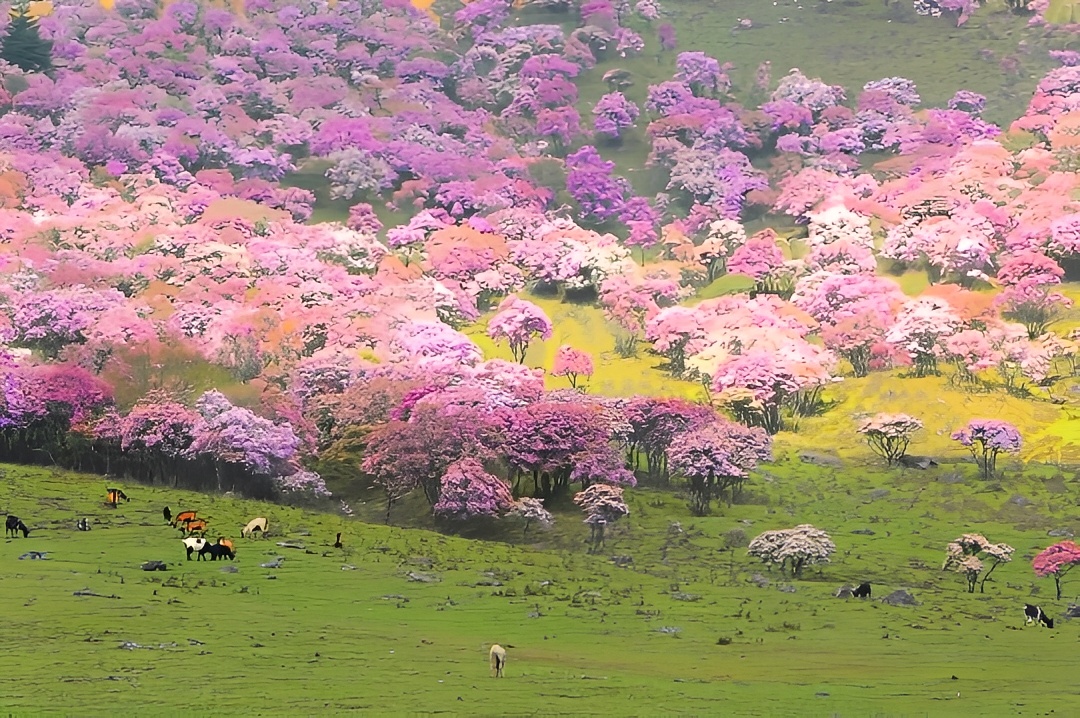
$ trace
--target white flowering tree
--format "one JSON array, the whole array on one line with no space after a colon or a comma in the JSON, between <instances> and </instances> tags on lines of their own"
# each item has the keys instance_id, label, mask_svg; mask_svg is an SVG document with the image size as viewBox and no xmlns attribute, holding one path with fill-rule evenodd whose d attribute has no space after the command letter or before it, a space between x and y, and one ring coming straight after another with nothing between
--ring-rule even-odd
<instances>
[{"instance_id":1,"label":"white flowering tree","mask_svg":"<svg viewBox=\"0 0 1080 718\"><path fill-rule=\"evenodd\" d=\"M946 545L946 557L942 570L952 570L963 575L966 579L969 593L974 593L977 583L980 593L984 592L984 584L993 571L1001 564L1010 562L1015 549L1011 546L1003 543L994 544L980 534L965 534ZM989 570L985 570L987 562L991 564Z\"/></svg>"},{"instance_id":2,"label":"white flowering tree","mask_svg":"<svg viewBox=\"0 0 1080 718\"><path fill-rule=\"evenodd\" d=\"M905 454L914 433L924 427L921 421L907 414L897 414L880 413L862 422L856 432L864 435L871 449L885 460L890 466L900 461Z\"/></svg>"},{"instance_id":3,"label":"white flowering tree","mask_svg":"<svg viewBox=\"0 0 1080 718\"><path fill-rule=\"evenodd\" d=\"M747 550L748 555L758 558L768 565L779 565L781 572L789 568L792 577L799 577L803 568L809 565L828 563L836 548L826 532L809 524L803 524L790 529L774 530L764 532L751 541Z\"/></svg>"}]
</instances>

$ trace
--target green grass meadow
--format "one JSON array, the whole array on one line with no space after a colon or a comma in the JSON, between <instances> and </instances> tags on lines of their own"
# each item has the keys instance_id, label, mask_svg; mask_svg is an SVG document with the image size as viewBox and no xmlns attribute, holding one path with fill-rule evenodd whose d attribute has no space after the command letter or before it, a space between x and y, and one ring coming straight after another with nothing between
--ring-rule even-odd
<instances>
[{"instance_id":1,"label":"green grass meadow","mask_svg":"<svg viewBox=\"0 0 1080 718\"><path fill-rule=\"evenodd\" d=\"M1022 603L1031 599L1056 617L1080 589L1080 579L1065 584L1065 601L1053 601L1053 583L1034 578L1029 557L1049 543L1048 529L1079 529L1075 478L1043 465L1007 466L1004 485L976 478L973 465L948 463L932 469L886 471L870 460L844 459L842 465L809 464L790 451L756 477L745 502L693 519L677 491L641 489L628 493L632 516L613 530L602 552L590 556L579 514L560 512L554 529L511 532L518 544L463 539L424 530L381 526L332 514L130 484L131 503L105 508L101 478L30 467L5 466L0 486L0 507L23 518L33 531L0 546L0 598L6 625L0 636L0 708L11 714L145 715L197 710L208 715L297 715L354 710L381 715L692 715L833 716L1078 715L1080 707L1074 680L1080 623L1061 620L1053 630L1023 626ZM838 547L833 563L793 581L750 561L743 550L725 551L724 533L740 527L747 535L806 522L827 527ZM940 571L944 544L966 530L1017 546L1014 562L997 569L983 593L968 594L960 576ZM210 537L223 533L238 543L236 562L186 561L178 533L161 519L165 505L210 516ZM490 679L486 650L492 641L510 647L505 680ZM876 596L869 601L831 597L838 585L872 580ZM240 540L239 527L256 515L269 516L271 536ZM911 590L920 605L894 608L878 600L896 587ZM139 564L152 558L168 562L168 572L143 572ZM80 516L91 517L91 532L73 530ZM47 553L44 560L19 559L30 550ZM302 543L306 549L277 547L278 540ZM278 570L259 566L284 555ZM331 547L339 530L345 549ZM409 572L438 582L410 581Z\"/></svg>"}]
</instances>

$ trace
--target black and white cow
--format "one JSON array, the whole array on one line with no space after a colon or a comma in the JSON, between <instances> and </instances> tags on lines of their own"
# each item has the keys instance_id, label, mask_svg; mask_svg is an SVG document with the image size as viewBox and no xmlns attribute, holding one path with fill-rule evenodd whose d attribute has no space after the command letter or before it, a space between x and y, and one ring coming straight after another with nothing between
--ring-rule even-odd
<instances>
[{"instance_id":1,"label":"black and white cow","mask_svg":"<svg viewBox=\"0 0 1080 718\"><path fill-rule=\"evenodd\" d=\"M1041 607L1025 603L1025 625L1033 623L1041 623L1048 628L1053 628L1054 620L1046 616Z\"/></svg>"}]
</instances>

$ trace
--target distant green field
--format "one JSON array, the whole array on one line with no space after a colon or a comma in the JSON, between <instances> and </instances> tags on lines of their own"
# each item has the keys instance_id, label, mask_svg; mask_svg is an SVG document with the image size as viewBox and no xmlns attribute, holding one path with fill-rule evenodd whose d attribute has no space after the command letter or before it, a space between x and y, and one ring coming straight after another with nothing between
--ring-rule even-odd
<instances>
[{"instance_id":1,"label":"distant green field","mask_svg":"<svg viewBox=\"0 0 1080 718\"><path fill-rule=\"evenodd\" d=\"M104 509L102 479L57 471L8 466L0 483L0 507L24 518L33 533L2 543L0 593L6 624L0 635L0 708L12 714L143 715L195 710L208 715L298 715L359 709L370 714L531 715L1047 715L1079 714L1074 668L1080 624L1062 620L1054 630L1022 628L1022 602L1035 599L1053 617L1067 607L1030 570L1029 557L1049 543L1048 528L1080 529L1075 478L1043 466L1008 471L1003 487L976 479L970 465L949 464L927 471L885 471L854 459L839 467L821 467L786 454L753 481L749 502L694 520L675 491L630 491L631 519L615 529L601 556L587 555L579 514L561 515L554 531L529 533L529 547L460 539L422 530L385 527L321 513L130 484L131 503ZM723 547L723 533L740 527L748 534L809 521L830 531L839 549L832 564L792 582ZM944 544L960 532L975 530L1018 547L1015 562L998 569L984 594L967 594L960 576L939 571ZM177 531L163 524L161 506L210 515L212 536L222 532L238 542L237 573L223 573L228 562L186 562ZM487 645L511 646L505 680L488 678ZM832 599L838 585L864 580L875 583L872 601ZM238 527L255 515L270 517L271 537L239 540ZM920 606L892 608L877 599L901 586L913 592ZM168 572L142 572L138 565L153 558L169 562ZM74 531L74 520L85 514L95 523L89 534ZM437 577L437 583L410 582L408 572ZM276 556L286 557L278 570L259 567ZM47 552L45 560L19 559L29 550ZM344 551L331 548L336 531L343 531ZM306 550L276 546L282 540L304 543ZM1078 580L1066 585L1066 600L1080 591ZM681 520L683 534L669 532L669 521ZM616 555L633 559L626 568L610 561ZM750 581L755 572L769 580L764 588ZM98 596L73 596L85 588Z\"/></svg>"}]
</instances>

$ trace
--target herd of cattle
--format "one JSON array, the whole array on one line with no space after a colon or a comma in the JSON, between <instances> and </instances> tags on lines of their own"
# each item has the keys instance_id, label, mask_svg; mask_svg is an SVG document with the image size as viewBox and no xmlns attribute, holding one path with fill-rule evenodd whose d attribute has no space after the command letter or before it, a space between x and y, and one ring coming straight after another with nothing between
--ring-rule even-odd
<instances>
[{"instance_id":1,"label":"herd of cattle","mask_svg":"<svg viewBox=\"0 0 1080 718\"><path fill-rule=\"evenodd\" d=\"M170 507L164 506L162 513L165 521L185 535L182 541L189 561L193 554L197 554L197 560L205 559L208 555L211 560L235 558L236 548L232 541L220 535L216 543L212 543L205 538L208 527L208 519L198 517L197 511L183 511L173 517ZM17 538L21 531L23 538L28 538L31 531L19 517L9 513L5 520L6 538ZM254 537L256 533L265 534L268 529L268 520L264 517L257 517L248 522L241 530L241 537ZM127 495L119 488L107 488L105 506L115 509L120 501L130 501ZM84 517L77 520L75 526L76 530L83 531L91 530L89 519ZM340 547L340 533L334 546Z\"/></svg>"}]
</instances>

